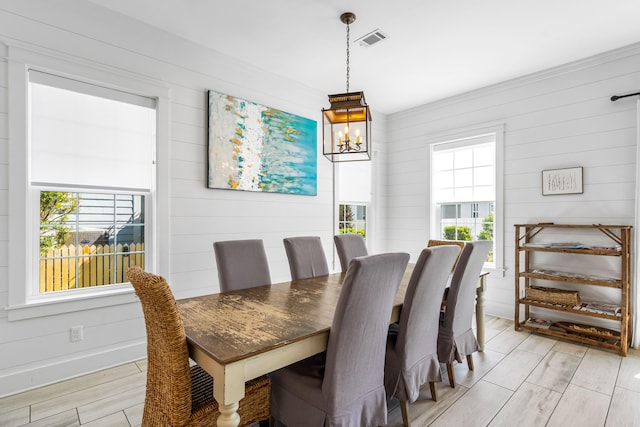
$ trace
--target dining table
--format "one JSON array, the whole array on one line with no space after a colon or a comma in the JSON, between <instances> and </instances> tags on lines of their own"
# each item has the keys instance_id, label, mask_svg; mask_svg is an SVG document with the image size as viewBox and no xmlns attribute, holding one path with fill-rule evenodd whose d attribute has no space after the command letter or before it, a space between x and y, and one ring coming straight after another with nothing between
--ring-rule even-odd
<instances>
[{"instance_id":1,"label":"dining table","mask_svg":"<svg viewBox=\"0 0 640 427\"><path fill-rule=\"evenodd\" d=\"M211 294L176 300L184 324L190 357L214 378L213 395L219 405L220 416L217 421L218 427L238 427L240 420L237 410L239 402L244 396L245 382L269 373L326 350L329 334L345 273L333 273L328 275L215 294ZM484 341L484 326L482 306L486 273L482 273L479 279L476 302L477 334L481 349ZM401 281L393 306L390 323L398 321L407 287L414 265L409 264Z\"/></svg>"}]
</instances>

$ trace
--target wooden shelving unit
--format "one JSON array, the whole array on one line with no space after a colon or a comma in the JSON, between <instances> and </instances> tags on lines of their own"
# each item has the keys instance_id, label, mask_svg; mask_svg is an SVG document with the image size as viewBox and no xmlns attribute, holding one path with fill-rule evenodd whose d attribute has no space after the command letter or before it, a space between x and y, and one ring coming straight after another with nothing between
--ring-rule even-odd
<instances>
[{"instance_id":1,"label":"wooden shelving unit","mask_svg":"<svg viewBox=\"0 0 640 427\"><path fill-rule=\"evenodd\" d=\"M632 226L624 225L582 225L543 223L536 224L515 224L515 330L524 329L539 333L563 338L591 345L618 350L622 356L626 356L630 341L630 243ZM560 282L571 286L562 286L579 292L582 286L597 286L620 289L620 304L619 313L609 314L602 312L587 311L583 306L531 299L527 297L528 289L533 287L549 289L551 296L554 290L552 282ZM567 254L580 257L602 256L619 258L619 266L616 277L612 278L562 271L542 270L534 264L533 254L542 252ZM583 231L585 236L602 233L609 239L611 245L586 246L574 245L558 245L552 243L553 234L561 233L568 229ZM530 307L584 316L584 322L573 324L569 322L555 322L548 328L526 324L531 317ZM589 321L596 318L615 321L620 328L606 329ZM521 306L524 306L524 319L520 318Z\"/></svg>"}]
</instances>

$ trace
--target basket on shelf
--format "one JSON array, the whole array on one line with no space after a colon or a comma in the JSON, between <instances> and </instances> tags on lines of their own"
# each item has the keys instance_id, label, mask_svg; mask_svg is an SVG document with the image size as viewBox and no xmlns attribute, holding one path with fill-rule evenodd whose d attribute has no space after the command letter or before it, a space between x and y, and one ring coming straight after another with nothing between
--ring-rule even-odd
<instances>
[{"instance_id":1,"label":"basket on shelf","mask_svg":"<svg viewBox=\"0 0 640 427\"><path fill-rule=\"evenodd\" d=\"M581 304L579 293L579 291L558 289L556 288L530 286L532 287L525 288L525 299L546 303L557 304L569 306L575 306Z\"/></svg>"}]
</instances>

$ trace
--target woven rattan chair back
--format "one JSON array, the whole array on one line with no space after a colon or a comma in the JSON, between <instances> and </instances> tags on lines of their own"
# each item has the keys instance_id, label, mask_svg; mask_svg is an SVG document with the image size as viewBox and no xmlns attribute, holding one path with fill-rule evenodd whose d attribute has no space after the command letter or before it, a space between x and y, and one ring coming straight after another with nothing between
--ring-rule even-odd
<instances>
[{"instance_id":1,"label":"woven rattan chair back","mask_svg":"<svg viewBox=\"0 0 640 427\"><path fill-rule=\"evenodd\" d=\"M147 356L148 360L146 392L142 426L179 426L214 425L219 414L217 402L213 399L213 380L199 365L190 366L185 331L176 302L167 282L163 277L145 272L140 267L131 267L128 271L128 277L140 300L144 315L147 334ZM262 420L268 420L270 416L269 402L270 384L268 377L261 377L246 383L245 397L240 403L238 412L243 426Z\"/></svg>"}]
</instances>

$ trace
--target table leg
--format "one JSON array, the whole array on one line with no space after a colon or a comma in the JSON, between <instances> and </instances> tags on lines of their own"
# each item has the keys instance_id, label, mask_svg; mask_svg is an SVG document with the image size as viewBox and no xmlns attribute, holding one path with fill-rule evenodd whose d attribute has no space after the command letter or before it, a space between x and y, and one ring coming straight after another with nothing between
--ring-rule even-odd
<instances>
[{"instance_id":1,"label":"table leg","mask_svg":"<svg viewBox=\"0 0 640 427\"><path fill-rule=\"evenodd\" d=\"M484 312L484 303L485 279L484 275L479 278L480 283L476 290L476 305L475 309L476 317L476 323L477 339L479 347L479 351L484 351L485 337Z\"/></svg>"},{"instance_id":2,"label":"table leg","mask_svg":"<svg viewBox=\"0 0 640 427\"><path fill-rule=\"evenodd\" d=\"M217 420L217 427L235 427L239 426L240 420L239 414L237 412L239 405L238 401L230 404L226 405L219 404L220 415Z\"/></svg>"},{"instance_id":3,"label":"table leg","mask_svg":"<svg viewBox=\"0 0 640 427\"><path fill-rule=\"evenodd\" d=\"M222 365L212 362L210 366L201 364L212 376L214 388L213 393L219 407L220 415L217 420L217 427L239 427L241 419L238 413L239 403L244 396L245 390L244 374L245 364L243 360L239 362Z\"/></svg>"}]
</instances>

